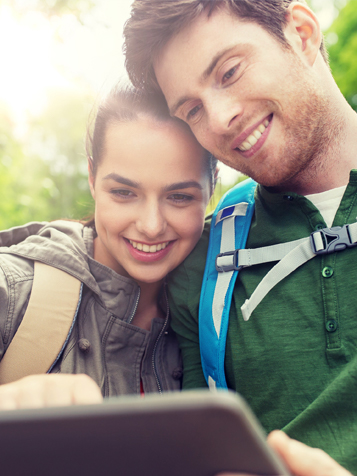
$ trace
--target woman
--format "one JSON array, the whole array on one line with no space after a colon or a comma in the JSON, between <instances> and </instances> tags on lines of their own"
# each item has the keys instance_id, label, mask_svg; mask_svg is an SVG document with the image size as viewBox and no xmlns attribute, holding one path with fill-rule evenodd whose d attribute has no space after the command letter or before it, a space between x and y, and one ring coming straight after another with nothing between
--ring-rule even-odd
<instances>
[{"instance_id":1,"label":"woman","mask_svg":"<svg viewBox=\"0 0 357 476\"><path fill-rule=\"evenodd\" d=\"M192 251L202 232L206 206L214 188L216 161L197 142L187 127L168 115L165 106L152 97L146 97L131 88L114 90L99 108L88 153L89 183L95 206L95 219L85 224L67 221L59 221L3 232L0 260L0 328L3 338L0 342L0 354L2 358L13 338L25 312L32 287L34 260L50 264L82 280L83 291L76 321L62 351L50 368L50 375L34 375L0 387L0 408L11 408L100 401L103 396L180 389L181 365L176 340L169 327L169 314L164 283L166 275Z\"/></svg>"}]
</instances>

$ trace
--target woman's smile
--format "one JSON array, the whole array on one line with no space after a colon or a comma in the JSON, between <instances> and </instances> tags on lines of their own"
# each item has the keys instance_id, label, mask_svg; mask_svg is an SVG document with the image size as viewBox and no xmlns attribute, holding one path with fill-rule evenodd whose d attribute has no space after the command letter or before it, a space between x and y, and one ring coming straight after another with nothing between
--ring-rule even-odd
<instances>
[{"instance_id":1,"label":"woman's smile","mask_svg":"<svg viewBox=\"0 0 357 476\"><path fill-rule=\"evenodd\" d=\"M124 239L126 243L130 253L133 258L139 261L144 262L151 262L160 260L166 257L173 247L176 241L177 240L162 242L164 243L152 244L150 245L145 243L135 242L131 240Z\"/></svg>"}]
</instances>

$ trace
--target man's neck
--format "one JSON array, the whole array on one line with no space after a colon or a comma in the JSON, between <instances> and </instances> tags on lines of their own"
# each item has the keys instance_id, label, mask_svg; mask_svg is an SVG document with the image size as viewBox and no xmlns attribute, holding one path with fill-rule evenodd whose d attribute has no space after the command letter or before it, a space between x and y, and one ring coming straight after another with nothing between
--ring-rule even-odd
<instances>
[{"instance_id":1,"label":"man's neck","mask_svg":"<svg viewBox=\"0 0 357 476\"><path fill-rule=\"evenodd\" d=\"M328 145L316 155L309 166L298 174L279 186L274 188L274 191L281 192L287 191L305 195L323 192L329 190L346 185L349 182L350 170L357 168L357 114L347 103L343 97L339 113L340 121L338 129L336 127L332 129ZM338 110L335 109L335 118L338 117Z\"/></svg>"}]
</instances>

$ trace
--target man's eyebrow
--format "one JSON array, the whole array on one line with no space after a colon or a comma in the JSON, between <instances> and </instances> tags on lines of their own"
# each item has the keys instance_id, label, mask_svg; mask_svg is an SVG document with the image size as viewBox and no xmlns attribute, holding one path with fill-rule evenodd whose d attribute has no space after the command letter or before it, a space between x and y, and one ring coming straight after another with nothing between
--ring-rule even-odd
<instances>
[{"instance_id":1,"label":"man's eyebrow","mask_svg":"<svg viewBox=\"0 0 357 476\"><path fill-rule=\"evenodd\" d=\"M226 49L220 51L214 56L209 65L202 74L200 80L202 82L208 78L210 76L221 57L223 56L234 48L234 46L229 46L231 47L225 48ZM187 96L186 96L179 98L177 102L171 107L169 108L171 117L172 116L174 116L178 108L191 98Z\"/></svg>"},{"instance_id":2,"label":"man's eyebrow","mask_svg":"<svg viewBox=\"0 0 357 476\"><path fill-rule=\"evenodd\" d=\"M168 192L171 191L183 189L192 188L190 187L196 188L200 190L202 190L202 185L195 181L187 181L185 182L179 182L171 184L165 187L164 186L164 191Z\"/></svg>"},{"instance_id":3,"label":"man's eyebrow","mask_svg":"<svg viewBox=\"0 0 357 476\"><path fill-rule=\"evenodd\" d=\"M119 175L120 174L113 173L111 173L107 175L101 180L113 180L117 182L125 185L130 186L134 188L140 188L140 186L139 182L136 182L124 177Z\"/></svg>"}]
</instances>

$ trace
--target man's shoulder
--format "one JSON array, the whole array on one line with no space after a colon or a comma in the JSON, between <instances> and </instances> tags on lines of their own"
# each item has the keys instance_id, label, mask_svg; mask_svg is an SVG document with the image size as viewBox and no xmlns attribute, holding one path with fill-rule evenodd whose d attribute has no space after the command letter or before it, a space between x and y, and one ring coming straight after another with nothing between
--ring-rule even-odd
<instances>
[{"instance_id":1,"label":"man's shoulder","mask_svg":"<svg viewBox=\"0 0 357 476\"><path fill-rule=\"evenodd\" d=\"M208 247L211 220L212 216L210 214L205 221L203 232L198 242L192 251L184 261L174 270L169 274L168 279L169 286L173 285L179 281L185 280L186 282L191 281L202 281L205 266Z\"/></svg>"},{"instance_id":2,"label":"man's shoulder","mask_svg":"<svg viewBox=\"0 0 357 476\"><path fill-rule=\"evenodd\" d=\"M183 268L187 270L194 269L198 271L202 271L202 275L205 266L208 247L211 221L212 216L210 214L205 221L204 228L201 236L198 242L192 251L179 267L176 269L178 270ZM175 273L176 270L172 271Z\"/></svg>"}]
</instances>

